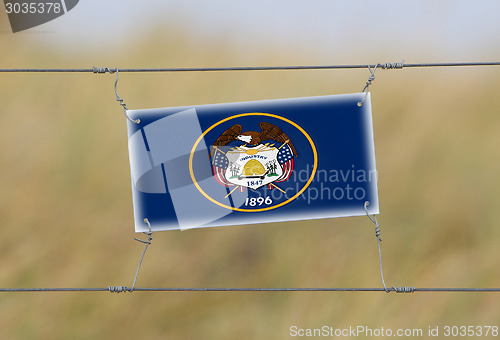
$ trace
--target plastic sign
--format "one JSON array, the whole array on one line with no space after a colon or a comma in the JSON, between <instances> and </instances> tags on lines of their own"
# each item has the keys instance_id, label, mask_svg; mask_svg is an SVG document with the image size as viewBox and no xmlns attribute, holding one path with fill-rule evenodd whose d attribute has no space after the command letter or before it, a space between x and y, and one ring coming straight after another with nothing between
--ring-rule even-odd
<instances>
[{"instance_id":1,"label":"plastic sign","mask_svg":"<svg viewBox=\"0 0 500 340\"><path fill-rule=\"evenodd\" d=\"M370 100L369 96L362 106L357 105L366 94L343 95L220 104L156 109L130 110L126 113L133 119L141 119L139 124L128 122L129 148L136 233L146 231L145 217L150 221L153 230L169 230L349 216L365 215L364 202L370 201L369 212L378 215L377 175L375 164L373 133Z\"/></svg>"}]
</instances>

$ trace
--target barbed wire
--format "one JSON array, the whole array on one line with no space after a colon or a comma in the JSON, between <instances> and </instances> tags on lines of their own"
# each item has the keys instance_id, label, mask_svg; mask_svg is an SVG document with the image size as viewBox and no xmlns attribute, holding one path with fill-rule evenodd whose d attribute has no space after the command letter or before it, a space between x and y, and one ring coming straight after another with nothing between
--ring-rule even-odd
<instances>
[{"instance_id":1,"label":"barbed wire","mask_svg":"<svg viewBox=\"0 0 500 340\"><path fill-rule=\"evenodd\" d=\"M331 65L314 65L280 66L247 66L225 67L189 67L167 68L127 68L105 67L81 68L8 68L0 69L0 72L9 73L14 73L18 72L23 73L66 73L96 73L100 74L107 73L113 73L117 70L121 72L202 72L233 71L256 71L279 70L317 70L340 69L362 69L378 67L384 69L418 68L431 67L456 67L479 66L500 66L500 62L458 62L436 63L411 63L398 62L394 63L357 64Z\"/></svg>"}]
</instances>

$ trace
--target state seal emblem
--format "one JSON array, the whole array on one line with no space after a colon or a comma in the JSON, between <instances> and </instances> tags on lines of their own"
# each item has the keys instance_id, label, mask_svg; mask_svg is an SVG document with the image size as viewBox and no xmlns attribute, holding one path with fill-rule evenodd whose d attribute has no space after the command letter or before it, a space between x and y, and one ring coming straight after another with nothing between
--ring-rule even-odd
<instances>
[{"instance_id":1,"label":"state seal emblem","mask_svg":"<svg viewBox=\"0 0 500 340\"><path fill-rule=\"evenodd\" d=\"M312 182L317 168L318 160L316 149L312 139L304 129L292 120L274 113L256 112L249 112L230 115L216 122L204 130L193 146L190 158L190 173L194 184L202 196L218 206L237 212L263 212L282 207L296 200ZM207 152L200 151L199 144L205 142ZM213 188L212 183L220 189ZM209 168L204 165L208 161ZM213 181L208 180L209 176Z\"/></svg>"},{"instance_id":2,"label":"state seal emblem","mask_svg":"<svg viewBox=\"0 0 500 340\"><path fill-rule=\"evenodd\" d=\"M290 138L278 126L265 122L259 122L262 132L252 131L242 132L243 127L239 124L233 125L220 135L213 144L210 154L212 159L214 175L221 185L239 188L242 192L246 187L254 190L267 185L268 189L279 188L276 183L287 181L290 177L294 168L294 158L298 156Z\"/></svg>"}]
</instances>

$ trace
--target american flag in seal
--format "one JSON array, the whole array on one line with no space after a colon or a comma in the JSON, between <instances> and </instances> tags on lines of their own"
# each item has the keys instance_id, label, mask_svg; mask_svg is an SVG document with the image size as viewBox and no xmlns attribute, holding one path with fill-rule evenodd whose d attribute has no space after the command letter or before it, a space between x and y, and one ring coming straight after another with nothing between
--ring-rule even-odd
<instances>
[{"instance_id":1,"label":"american flag in seal","mask_svg":"<svg viewBox=\"0 0 500 340\"><path fill-rule=\"evenodd\" d=\"M253 189L265 185L270 189L276 188L271 184L287 181L293 173L294 167L294 159L297 155L295 148L286 134L276 126L262 121L259 125L263 132L249 131L243 133L241 125L237 124L232 126L219 137L212 147L210 154L212 160L213 174L219 184L228 187L238 186L242 193L247 186ZM242 153L245 157L239 159L234 157L233 153ZM243 146L236 147L228 145L232 142L239 142ZM249 164L257 165L257 170L248 170ZM275 157L269 157L274 152ZM264 141L270 142L263 144Z\"/></svg>"}]
</instances>

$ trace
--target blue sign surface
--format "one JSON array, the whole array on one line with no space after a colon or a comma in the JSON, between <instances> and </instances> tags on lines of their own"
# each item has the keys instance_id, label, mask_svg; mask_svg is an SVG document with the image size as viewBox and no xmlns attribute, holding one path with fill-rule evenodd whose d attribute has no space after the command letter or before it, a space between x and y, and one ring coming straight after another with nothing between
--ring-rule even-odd
<instances>
[{"instance_id":1,"label":"blue sign surface","mask_svg":"<svg viewBox=\"0 0 500 340\"><path fill-rule=\"evenodd\" d=\"M168 230L350 216L365 215L364 202L369 201L369 212L374 215L379 213L370 97L359 107L365 93L355 94L219 104L157 109L129 110L128 115L133 119L141 119L139 124L128 122L128 130L135 226L136 232L148 231L144 218L150 221L153 230Z\"/></svg>"}]
</instances>

